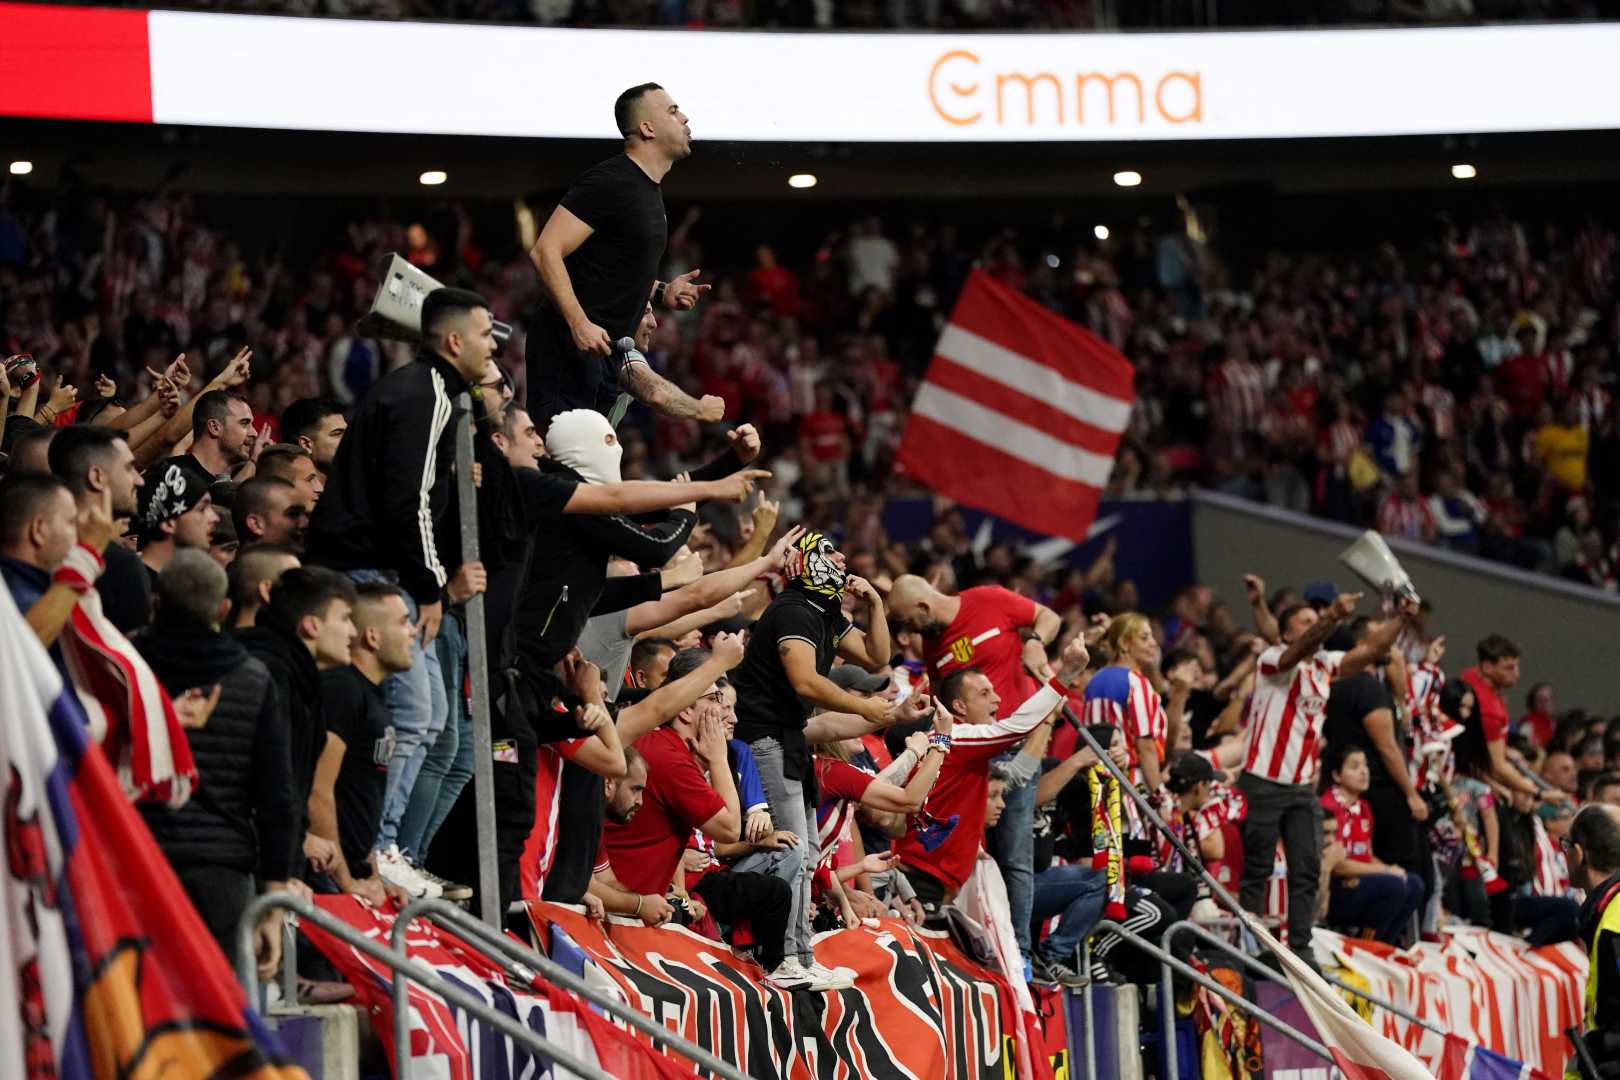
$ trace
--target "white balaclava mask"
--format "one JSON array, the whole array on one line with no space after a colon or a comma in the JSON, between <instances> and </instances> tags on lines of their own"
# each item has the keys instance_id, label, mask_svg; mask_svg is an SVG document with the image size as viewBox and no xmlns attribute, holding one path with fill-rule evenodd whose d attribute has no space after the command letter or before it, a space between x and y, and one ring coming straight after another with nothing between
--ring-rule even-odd
<instances>
[{"instance_id":1,"label":"white balaclava mask","mask_svg":"<svg viewBox=\"0 0 1620 1080\"><path fill-rule=\"evenodd\" d=\"M606 416L591 409L575 409L560 413L552 418L545 440L547 454L553 459L577 472L586 482L600 484L620 482L620 464L623 450Z\"/></svg>"}]
</instances>

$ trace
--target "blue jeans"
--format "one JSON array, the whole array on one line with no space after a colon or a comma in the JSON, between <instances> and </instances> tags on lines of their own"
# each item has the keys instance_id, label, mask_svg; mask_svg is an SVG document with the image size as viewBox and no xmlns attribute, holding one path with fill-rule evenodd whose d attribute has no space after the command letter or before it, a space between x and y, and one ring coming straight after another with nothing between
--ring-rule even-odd
<instances>
[{"instance_id":1,"label":"blue jeans","mask_svg":"<svg viewBox=\"0 0 1620 1080\"><path fill-rule=\"evenodd\" d=\"M1106 874L1091 867L1076 865L1054 865L1033 877L1033 919L1039 922L1061 915L1059 924L1041 945L1038 952L1045 958L1078 969L1077 952L1082 941L1089 936L1100 918L1106 903Z\"/></svg>"},{"instance_id":2,"label":"blue jeans","mask_svg":"<svg viewBox=\"0 0 1620 1080\"><path fill-rule=\"evenodd\" d=\"M1328 921L1336 928L1371 929L1378 940L1387 944L1397 944L1423 899L1424 884L1420 875L1364 874L1354 879L1334 878L1331 887Z\"/></svg>"},{"instance_id":3,"label":"blue jeans","mask_svg":"<svg viewBox=\"0 0 1620 1080\"><path fill-rule=\"evenodd\" d=\"M1030 955L1030 928L1032 919L1034 884L1033 814L1036 790L1035 779L1017 788L1008 788L1005 793L1005 808L997 825L986 834L986 849L998 864L1006 886L1010 916L1020 950L1027 962Z\"/></svg>"},{"instance_id":4,"label":"blue jeans","mask_svg":"<svg viewBox=\"0 0 1620 1080\"><path fill-rule=\"evenodd\" d=\"M448 704L437 648L422 649L419 637L412 640L410 669L388 676L383 686L395 737L395 749L388 766L381 822L375 846L380 852L399 842L399 832L413 788L430 748L447 724ZM356 583L395 583L393 574L370 570L355 570L348 574ZM413 623L419 617L419 608L414 599L404 596Z\"/></svg>"},{"instance_id":5,"label":"blue jeans","mask_svg":"<svg viewBox=\"0 0 1620 1080\"><path fill-rule=\"evenodd\" d=\"M793 833L800 838L800 846L808 853L810 846L818 844L817 834L811 827L815 821L814 810L806 805L802 781L787 779L783 772L784 754L781 742L773 737L763 737L750 743L776 829ZM806 964L815 962L810 942L811 891L816 859L807 856L799 861L797 880L788 882L792 888L792 906L783 949L785 957L797 957Z\"/></svg>"},{"instance_id":6,"label":"blue jeans","mask_svg":"<svg viewBox=\"0 0 1620 1080\"><path fill-rule=\"evenodd\" d=\"M447 609L433 647L437 650L447 700L448 718L442 731L429 750L420 769L398 832L400 850L419 863L425 860L434 834L470 777L472 770L472 741L470 719L463 690L467 664L467 646L464 615L456 609Z\"/></svg>"}]
</instances>

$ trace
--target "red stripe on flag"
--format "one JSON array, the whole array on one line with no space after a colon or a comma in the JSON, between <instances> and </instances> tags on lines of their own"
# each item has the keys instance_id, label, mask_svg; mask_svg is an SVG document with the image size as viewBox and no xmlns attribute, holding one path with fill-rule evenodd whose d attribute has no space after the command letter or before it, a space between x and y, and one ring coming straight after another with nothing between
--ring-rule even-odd
<instances>
[{"instance_id":1,"label":"red stripe on flag","mask_svg":"<svg viewBox=\"0 0 1620 1080\"><path fill-rule=\"evenodd\" d=\"M986 511L1032 531L1083 542L1096 512L1106 474L1087 454L1111 460L1118 446L1118 435L1076 417L1097 413L1118 423L1134 401L1134 370L1123 356L1088 331L977 271L971 274L951 316L950 325L1016 356L1014 360L981 348L972 358L935 356L923 386L973 406L971 435L914 410L910 416L896 465L945 496ZM1007 442L1022 448L1023 457L998 447L990 427L1000 418L1011 436L1014 425L1023 425L1025 437ZM1030 390L1049 385L1071 409L1066 412ZM1006 365L1002 381L984 374L987 365ZM1051 464L1030 460L1048 452L1055 456ZM1090 483L1064 478L1060 473L1094 480Z\"/></svg>"},{"instance_id":2,"label":"red stripe on flag","mask_svg":"<svg viewBox=\"0 0 1620 1080\"><path fill-rule=\"evenodd\" d=\"M150 123L153 118L147 11L45 5L0 4L0 112L4 115Z\"/></svg>"},{"instance_id":3,"label":"red stripe on flag","mask_svg":"<svg viewBox=\"0 0 1620 1080\"><path fill-rule=\"evenodd\" d=\"M1083 542L1100 497L1099 489L1061 478L991 446L969 438L931 418L914 414L909 422L897 465L913 478L965 504L990 511L1033 531Z\"/></svg>"},{"instance_id":4,"label":"red stripe on flag","mask_svg":"<svg viewBox=\"0 0 1620 1080\"><path fill-rule=\"evenodd\" d=\"M1029 396L954 362L943 356L935 355L926 380L1081 449L1110 457L1116 452L1119 435L1084 423L1046 402Z\"/></svg>"},{"instance_id":5,"label":"red stripe on flag","mask_svg":"<svg viewBox=\"0 0 1620 1080\"><path fill-rule=\"evenodd\" d=\"M1339 1049L1330 1045L1329 1048L1336 1063L1344 1074L1347 1080L1394 1080L1388 1072L1375 1066L1366 1065L1355 1062Z\"/></svg>"},{"instance_id":6,"label":"red stripe on flag","mask_svg":"<svg viewBox=\"0 0 1620 1080\"><path fill-rule=\"evenodd\" d=\"M1134 368L1122 355L1100 339L1033 300L982 273L973 272L949 321L1005 348L1052 368L1066 379L1128 403L1134 399Z\"/></svg>"}]
</instances>

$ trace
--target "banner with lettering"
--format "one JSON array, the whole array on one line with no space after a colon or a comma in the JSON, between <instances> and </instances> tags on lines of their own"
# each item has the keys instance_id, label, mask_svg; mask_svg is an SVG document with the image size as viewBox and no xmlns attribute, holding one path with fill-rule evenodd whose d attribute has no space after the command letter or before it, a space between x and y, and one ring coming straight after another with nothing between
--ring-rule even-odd
<instances>
[{"instance_id":1,"label":"banner with lettering","mask_svg":"<svg viewBox=\"0 0 1620 1080\"><path fill-rule=\"evenodd\" d=\"M560 963L571 956L585 977L615 991L622 1000L762 1080L905 1080L919 1076L947 1080L1003 1080L1010 1076L1049 1080L1052 1075L1038 1019L1021 1013L1005 980L964 955L946 934L917 930L899 920L868 920L862 927L821 934L813 942L818 963L853 974L854 988L821 994L787 993L764 984L759 966L734 955L727 946L680 927L651 928L618 922L603 924L559 905L533 902L528 907L536 932Z\"/></svg>"}]
</instances>

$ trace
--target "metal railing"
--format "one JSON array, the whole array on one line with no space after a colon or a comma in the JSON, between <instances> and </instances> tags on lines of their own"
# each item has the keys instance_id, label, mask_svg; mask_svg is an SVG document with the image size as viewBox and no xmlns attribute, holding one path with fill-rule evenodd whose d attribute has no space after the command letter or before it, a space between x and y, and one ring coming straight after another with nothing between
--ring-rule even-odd
<instances>
[{"instance_id":1,"label":"metal railing","mask_svg":"<svg viewBox=\"0 0 1620 1080\"><path fill-rule=\"evenodd\" d=\"M1167 1074L1172 1078L1179 1076L1175 1040L1175 1014L1170 973L1179 974L1245 1012L1259 1022L1276 1030L1333 1065L1332 1054L1325 1045L1183 961L1173 957L1166 946L1162 947L1110 919L1097 922L1095 934L1114 934L1159 960L1166 973L1161 990L1167 1060ZM1092 1001L1093 987L1089 981L1082 990L1086 1022L1085 1045L1088 1080L1096 1080L1095 1021ZM1085 962L1090 968L1090 941L1089 937L1084 947Z\"/></svg>"},{"instance_id":2,"label":"metal railing","mask_svg":"<svg viewBox=\"0 0 1620 1080\"><path fill-rule=\"evenodd\" d=\"M1237 960L1245 967L1260 977L1287 986L1287 979L1281 973L1211 931L1204 925L1186 920L1168 926L1161 938L1161 944L1166 953L1171 952L1176 936L1190 933L1208 945ZM1174 993L1172 987L1172 966L1168 963L1162 963L1163 974L1160 990L1164 1038L1166 1042L1167 1071L1171 1077L1178 1076L1179 1050L1174 1038ZM1447 1033L1445 1028L1385 999L1347 983L1337 977L1322 973L1324 981L1405 1019L1443 1036ZM1254 1006L1244 1006L1254 1012Z\"/></svg>"},{"instance_id":3,"label":"metal railing","mask_svg":"<svg viewBox=\"0 0 1620 1080\"><path fill-rule=\"evenodd\" d=\"M700 1046L662 1026L649 1016L588 985L583 979L536 951L528 948L446 901L426 898L412 901L396 917L392 934L392 943L396 952L403 954L408 928L417 921L425 919L461 935L487 956L503 958L509 962L534 971L556 985L587 1000L645 1034L655 1043L672 1049L725 1080L750 1080L734 1065L726 1062ZM401 1005L407 990L403 980L395 979L396 1044L403 1037L399 1030L405 1013Z\"/></svg>"},{"instance_id":4,"label":"metal railing","mask_svg":"<svg viewBox=\"0 0 1620 1080\"><path fill-rule=\"evenodd\" d=\"M396 988L412 980L468 1014L473 1019L496 1030L561 1069L569 1070L582 1080L600 1075L601 1068L585 1061L514 1019L496 1010L473 993L443 979L432 967L408 957L403 951L383 946L310 902L288 893L276 892L261 895L250 904L239 923L237 968L239 978L252 1003L260 999L254 939L255 928L264 916L277 909L291 912L391 970ZM411 1057L406 1014L406 1036L400 1041L396 1017L395 1080L409 1080Z\"/></svg>"}]
</instances>

